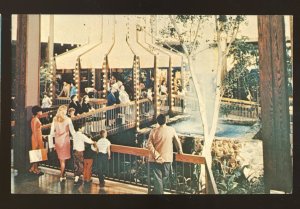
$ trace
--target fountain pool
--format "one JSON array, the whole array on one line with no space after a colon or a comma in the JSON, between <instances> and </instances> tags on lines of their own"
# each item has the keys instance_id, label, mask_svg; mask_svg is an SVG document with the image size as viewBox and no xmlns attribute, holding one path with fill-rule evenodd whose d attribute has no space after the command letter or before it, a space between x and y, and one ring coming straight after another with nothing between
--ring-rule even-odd
<instances>
[{"instance_id":1,"label":"fountain pool","mask_svg":"<svg viewBox=\"0 0 300 209\"><path fill-rule=\"evenodd\" d=\"M255 131L257 130L252 127L254 126L227 124L223 122L219 122L217 126L216 137L237 138L243 137L243 136ZM181 121L170 125L174 127L177 133L188 136L201 135L203 135L203 129L200 122L198 121L191 120L187 120L185 121Z\"/></svg>"}]
</instances>

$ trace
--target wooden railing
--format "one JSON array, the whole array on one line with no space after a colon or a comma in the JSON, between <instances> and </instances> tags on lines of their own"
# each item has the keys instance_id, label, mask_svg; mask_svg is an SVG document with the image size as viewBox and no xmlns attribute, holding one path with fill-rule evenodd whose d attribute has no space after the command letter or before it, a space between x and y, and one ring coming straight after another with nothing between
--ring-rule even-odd
<instances>
[{"instance_id":1,"label":"wooden railing","mask_svg":"<svg viewBox=\"0 0 300 209\"><path fill-rule=\"evenodd\" d=\"M72 118L72 120L83 120L88 117L92 117L98 121L98 119L105 120L109 117L109 118L113 118L121 124L113 123L109 128L108 120L105 125L112 133L118 131L118 128L133 128L137 122L141 125L144 124L148 124L154 121L154 106L153 102L148 99L142 99L138 100L139 110L139 121L137 121L136 114L136 105L134 101L132 101L126 104L121 104L105 107L102 106L106 104L106 100L91 99L93 105L99 107L91 111ZM220 117L225 116L231 115L243 117L248 118L257 119L260 113L260 109L258 104L254 102L234 99L222 98L220 110ZM190 114L194 111L198 110L198 102L195 97L187 96L172 95L173 104L172 109L173 113L181 114L185 113ZM40 117L42 124L47 128L51 122L57 111L58 105L51 108ZM70 101L68 98L62 97L58 98L56 103L62 104L66 103ZM169 107L164 105L163 104L161 111L168 111ZM161 96L160 100L165 103L167 98L166 96ZM11 127L15 126L15 122L13 119L11 122ZM100 115L100 117L96 117Z\"/></svg>"},{"instance_id":2,"label":"wooden railing","mask_svg":"<svg viewBox=\"0 0 300 209\"><path fill-rule=\"evenodd\" d=\"M242 100L227 98L222 98L221 102L221 106L220 108L221 114L226 116L231 115L247 118L258 119L260 112L259 104L257 102Z\"/></svg>"},{"instance_id":3,"label":"wooden railing","mask_svg":"<svg viewBox=\"0 0 300 209\"><path fill-rule=\"evenodd\" d=\"M102 129L106 129L109 134L111 134L123 130L133 128L136 126L136 120L135 116L136 112L135 107L135 102L130 102L126 104L121 104L110 106L104 107L99 109L95 109L87 113L85 113L72 117L71 120L75 123L80 124L84 124L86 133L91 134L95 134L99 133ZM42 130L47 130L52 124L45 124L42 126ZM125 109L132 110L131 113L123 114L121 111Z\"/></svg>"},{"instance_id":4,"label":"wooden railing","mask_svg":"<svg viewBox=\"0 0 300 209\"><path fill-rule=\"evenodd\" d=\"M180 154L176 153L174 161L172 166L174 170L175 176L179 175L175 175L181 171L178 169L178 163L183 163L183 168L184 170L185 164L190 164L186 167L192 168L192 172L189 173L194 173L195 166L193 165L205 165L205 178L206 180L205 185L205 189L204 189L206 194L218 194L217 186L216 185L211 169L208 169L206 162L204 157L195 155L187 154ZM144 157L147 162L147 160L150 154L149 150L144 148L131 147L118 145L111 145L111 152L114 153L124 154L142 157ZM150 191L151 186L150 177L151 179L150 169L149 165L147 165L148 171L148 190ZM181 192L185 193L185 191L181 191L177 189L180 186L176 185L175 186L176 190L169 188L169 192L183 193ZM202 191L200 186L199 189L196 193L200 193ZM183 171L183 176L185 172ZM199 181L199 179L195 180ZM178 182L176 179L176 183ZM183 186L187 186L189 185L185 185Z\"/></svg>"},{"instance_id":5,"label":"wooden railing","mask_svg":"<svg viewBox=\"0 0 300 209\"><path fill-rule=\"evenodd\" d=\"M151 166L148 160L150 153L148 149L142 148L125 146L112 144L111 147L111 159L109 162L108 172L106 177L111 180L144 187L148 187L148 192L151 193L151 189L153 189L153 178L151 170ZM200 182L199 175L193 175L200 171L196 169L201 165L207 165L204 157L200 156L185 154L175 154L174 162L172 164L172 172L169 177L169 182L165 188L165 192L187 194L219 194L211 172L206 166L205 171L206 181L204 185L198 186ZM43 162L42 166L49 167L56 169L59 169L58 160L55 151L52 150L48 152L48 161ZM73 172L73 161L73 155L67 164L66 170Z\"/></svg>"},{"instance_id":6,"label":"wooden railing","mask_svg":"<svg viewBox=\"0 0 300 209\"><path fill-rule=\"evenodd\" d=\"M220 111L220 115L221 117L230 115L248 118L256 119L258 118L260 114L260 110L259 106L257 102L249 101L234 99L226 98L222 98L221 101ZM190 96L189 96L172 95L173 103L173 112L178 113L191 113L191 112L199 110L197 98Z\"/></svg>"}]
</instances>

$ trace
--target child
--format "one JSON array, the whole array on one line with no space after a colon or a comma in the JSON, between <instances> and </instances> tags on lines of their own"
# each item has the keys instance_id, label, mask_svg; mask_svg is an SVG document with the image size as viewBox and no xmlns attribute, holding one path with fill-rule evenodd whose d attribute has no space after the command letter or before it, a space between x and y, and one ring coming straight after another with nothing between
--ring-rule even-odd
<instances>
[{"instance_id":1,"label":"child","mask_svg":"<svg viewBox=\"0 0 300 209\"><path fill-rule=\"evenodd\" d=\"M70 118L75 117L75 109L73 108L69 108L68 111L68 115Z\"/></svg>"},{"instance_id":2,"label":"child","mask_svg":"<svg viewBox=\"0 0 300 209\"><path fill-rule=\"evenodd\" d=\"M92 182L91 178L92 174L93 159L94 159L96 155L95 156L95 151L97 151L97 147L96 150L94 148L96 147L96 143L93 144L93 149L89 143L85 143L84 160L83 178L85 184L88 184Z\"/></svg>"},{"instance_id":3,"label":"child","mask_svg":"<svg viewBox=\"0 0 300 209\"><path fill-rule=\"evenodd\" d=\"M78 183L80 179L80 175L84 174L83 173L84 162L83 153L85 149L84 141L85 142L90 144L94 144L97 143L93 141L88 137L84 134L83 135L84 127L81 125L83 124L79 124L74 127L76 131L76 134L74 134L73 139L73 144L74 168L74 176L75 176L74 180L74 184L76 184Z\"/></svg>"},{"instance_id":4,"label":"child","mask_svg":"<svg viewBox=\"0 0 300 209\"><path fill-rule=\"evenodd\" d=\"M105 137L107 137L107 133L106 130L101 130L100 133L101 138L98 140L96 144L98 152L97 157L97 172L100 184L100 186L104 186L105 184L105 180L104 182L105 177L108 167L108 160L111 159L110 145L111 145L110 141Z\"/></svg>"}]
</instances>

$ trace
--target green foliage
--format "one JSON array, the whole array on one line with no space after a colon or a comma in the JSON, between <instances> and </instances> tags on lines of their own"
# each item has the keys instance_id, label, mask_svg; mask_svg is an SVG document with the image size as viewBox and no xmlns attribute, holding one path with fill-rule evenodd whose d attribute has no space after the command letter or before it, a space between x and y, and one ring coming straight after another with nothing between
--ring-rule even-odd
<instances>
[{"instance_id":1,"label":"green foliage","mask_svg":"<svg viewBox=\"0 0 300 209\"><path fill-rule=\"evenodd\" d=\"M258 70L252 69L250 72L249 69L251 67L258 67L258 50L257 45L247 42L247 37L243 37L234 41L229 51L229 56L233 57L233 67L225 77L223 81L223 85L225 90L224 96L231 98L243 99L247 99L247 95L250 94L253 100L257 101L257 97L259 86L259 77Z\"/></svg>"},{"instance_id":2,"label":"green foliage","mask_svg":"<svg viewBox=\"0 0 300 209\"><path fill-rule=\"evenodd\" d=\"M238 141L227 140L220 140L213 143L212 155L213 157L212 169L219 193L222 194L257 194L264 193L263 176L257 177L252 177L250 174L247 178L244 172L246 168L249 168L249 165L241 166L241 163L236 159L240 151L241 145Z\"/></svg>"},{"instance_id":3,"label":"green foliage","mask_svg":"<svg viewBox=\"0 0 300 209\"><path fill-rule=\"evenodd\" d=\"M232 169L230 165L229 166L229 161L218 162L217 160L214 160L213 165L213 172L216 182L218 190L220 194L260 194L264 193L264 189L263 176L250 178L250 176L246 177L244 173L244 169L249 167L248 165L242 166L238 165ZM223 168L222 170L220 164L220 162Z\"/></svg>"},{"instance_id":4,"label":"green foliage","mask_svg":"<svg viewBox=\"0 0 300 209\"><path fill-rule=\"evenodd\" d=\"M50 92L49 85L52 81L52 75L50 69L49 63L45 62L40 68L40 96L41 100L43 98L43 94Z\"/></svg>"},{"instance_id":5,"label":"green foliage","mask_svg":"<svg viewBox=\"0 0 300 209\"><path fill-rule=\"evenodd\" d=\"M264 189L263 176L261 176L257 178L256 177L249 180L249 178L246 178L243 172L245 165L244 167L233 170L231 174L227 174L224 176L219 173L215 171L213 172L216 180L218 190L220 194L262 194L264 193Z\"/></svg>"},{"instance_id":6,"label":"green foliage","mask_svg":"<svg viewBox=\"0 0 300 209\"><path fill-rule=\"evenodd\" d=\"M221 103L220 110L220 115L227 116L231 113L232 110L231 105L225 105L227 104L223 105Z\"/></svg>"}]
</instances>

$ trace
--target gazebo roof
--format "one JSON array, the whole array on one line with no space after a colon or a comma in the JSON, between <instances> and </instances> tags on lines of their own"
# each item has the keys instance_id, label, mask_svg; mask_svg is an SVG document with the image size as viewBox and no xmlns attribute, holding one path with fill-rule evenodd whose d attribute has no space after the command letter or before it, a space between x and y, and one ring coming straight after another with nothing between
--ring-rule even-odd
<instances>
[{"instance_id":1,"label":"gazebo roof","mask_svg":"<svg viewBox=\"0 0 300 209\"><path fill-rule=\"evenodd\" d=\"M56 67L56 69L74 69L78 58L81 55L99 45L100 45L100 42L92 43L90 43L76 48L59 55L55 57Z\"/></svg>"},{"instance_id":2,"label":"gazebo roof","mask_svg":"<svg viewBox=\"0 0 300 209\"><path fill-rule=\"evenodd\" d=\"M140 59L140 68L154 68L154 56L155 54L151 52L147 49L143 47L139 44L137 42L137 38L136 25L131 25L130 35L128 41L129 46L135 55L139 57Z\"/></svg>"},{"instance_id":3,"label":"gazebo roof","mask_svg":"<svg viewBox=\"0 0 300 209\"><path fill-rule=\"evenodd\" d=\"M117 41L114 45L112 49L109 53L108 56L108 62L109 68L133 68L134 55L133 53L126 42L126 41L121 42ZM126 39L125 35L123 38Z\"/></svg>"},{"instance_id":4,"label":"gazebo roof","mask_svg":"<svg viewBox=\"0 0 300 209\"><path fill-rule=\"evenodd\" d=\"M136 33L136 25L133 20L132 22L121 16L115 16L113 23L114 25L114 41L108 30L104 35L106 37L103 42L96 42L87 44L59 55L55 57L57 69L74 69L78 58L80 58L80 64L82 69L93 69L91 68L101 69L106 55L107 55L109 68L132 68L135 54L140 58L140 68L154 68L154 56L157 56L157 68L168 68L170 59L171 57L172 67L180 67L182 64L182 56L155 44L148 43L146 40L145 31ZM138 39L137 37L138 33L139 33L145 37ZM126 31L125 25L129 26Z\"/></svg>"},{"instance_id":5,"label":"gazebo roof","mask_svg":"<svg viewBox=\"0 0 300 209\"><path fill-rule=\"evenodd\" d=\"M86 52L80 56L80 62L81 68L86 69L91 69L93 68L98 69L102 69L102 67L104 60L105 56L107 55L113 44L112 40L110 41L105 41L105 42L98 45L94 48Z\"/></svg>"}]
</instances>

